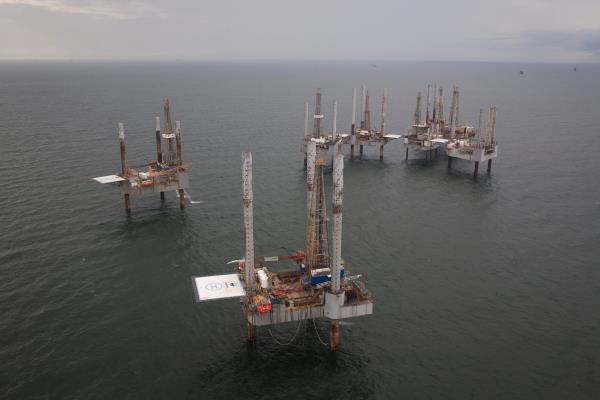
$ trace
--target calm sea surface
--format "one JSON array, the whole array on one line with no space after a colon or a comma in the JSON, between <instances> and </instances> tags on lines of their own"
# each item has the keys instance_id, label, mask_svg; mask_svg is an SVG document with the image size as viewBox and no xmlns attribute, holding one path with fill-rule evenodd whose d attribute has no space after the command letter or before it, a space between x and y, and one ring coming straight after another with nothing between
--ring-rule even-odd
<instances>
[{"instance_id":1,"label":"calm sea surface","mask_svg":"<svg viewBox=\"0 0 600 400\"><path fill-rule=\"evenodd\" d=\"M600 128L600 65L580 65L575 73L570 65L443 63L304 63L243 64L141 63L0 63L0 71L0 359L0 398L11 399L221 398L302 399L310 398L371 399L600 399ZM371 89L373 121L379 123L378 98L384 86L389 89L388 130L402 134L411 121L416 93L435 81L446 88L446 111L452 83L461 87L460 117L476 123L480 106L497 105L499 156L489 177L481 167L478 181L471 180L472 164L457 161L449 172L443 157L428 166L414 157L406 164L400 140L385 147L385 161L379 162L377 148L367 148L363 161L346 162L343 253L349 272L365 272L376 302L373 315L348 321L341 326L341 351L332 355L319 343L312 323L302 327L294 345L280 347L263 328L254 349L246 346L243 317L237 300L195 304L190 276L230 272L226 262L243 254L240 153L249 148L254 156L256 254L275 255L304 247L305 187L302 165L303 103L321 86L328 130L333 99L339 99L338 129L349 129L352 87L366 84ZM126 218L119 190L94 183L90 178L120 171L117 122L125 123L129 164L136 165L154 158L154 116L160 114L165 97L170 98L175 119L181 120L184 160L192 163L190 195L199 202L180 212L173 192L162 207L158 196L135 200L132 216ZM276 326L271 332L282 342L292 336L297 325ZM321 337L327 334L327 323L316 323Z\"/></svg>"}]
</instances>

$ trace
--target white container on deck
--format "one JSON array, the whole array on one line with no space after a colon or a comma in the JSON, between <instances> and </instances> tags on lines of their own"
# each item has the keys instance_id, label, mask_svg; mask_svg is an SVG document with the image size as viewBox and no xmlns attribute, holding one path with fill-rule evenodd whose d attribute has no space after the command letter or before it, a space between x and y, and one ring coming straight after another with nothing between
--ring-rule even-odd
<instances>
[{"instance_id":1,"label":"white container on deck","mask_svg":"<svg viewBox=\"0 0 600 400\"><path fill-rule=\"evenodd\" d=\"M265 270L258 270L257 274L260 282L261 288L265 289L269 289L270 285L269 284L269 280L267 274L263 271Z\"/></svg>"}]
</instances>

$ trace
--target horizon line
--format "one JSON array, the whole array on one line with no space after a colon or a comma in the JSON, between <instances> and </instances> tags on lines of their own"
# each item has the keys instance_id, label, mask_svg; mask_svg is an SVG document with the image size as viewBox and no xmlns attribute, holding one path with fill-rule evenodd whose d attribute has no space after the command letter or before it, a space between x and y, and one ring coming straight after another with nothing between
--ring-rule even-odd
<instances>
[{"instance_id":1,"label":"horizon line","mask_svg":"<svg viewBox=\"0 0 600 400\"><path fill-rule=\"evenodd\" d=\"M372 64L383 63L396 63L400 62L405 63L417 62L430 63L475 63L498 64L560 64L575 65L579 64L592 65L600 64L600 61L537 61L513 60L509 61L503 60L444 60L422 59L372 59L368 60L362 59L290 59L283 58L279 59L275 58L239 59L203 59L181 58L166 59L158 58L116 58L112 59L104 58L10 58L4 59L0 58L0 63L37 62L89 62L96 62L107 63L114 62L118 63L127 62L178 63L265 63L335 63L346 62Z\"/></svg>"}]
</instances>

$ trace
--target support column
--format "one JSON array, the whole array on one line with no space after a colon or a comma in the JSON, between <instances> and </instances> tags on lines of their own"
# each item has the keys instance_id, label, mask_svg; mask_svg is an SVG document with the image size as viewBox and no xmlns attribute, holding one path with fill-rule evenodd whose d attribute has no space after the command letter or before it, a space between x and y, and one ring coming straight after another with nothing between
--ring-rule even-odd
<instances>
[{"instance_id":1,"label":"support column","mask_svg":"<svg viewBox=\"0 0 600 400\"><path fill-rule=\"evenodd\" d=\"M162 145L160 127L160 119L157 115L156 119L156 123L155 136L156 141L157 161L158 163L162 163ZM160 192L160 198L163 203L165 199L165 197L164 192Z\"/></svg>"},{"instance_id":2,"label":"support column","mask_svg":"<svg viewBox=\"0 0 600 400\"><path fill-rule=\"evenodd\" d=\"M330 325L329 340L329 346L331 351L337 351L339 347L340 342L339 323L337 320L333 320Z\"/></svg>"},{"instance_id":3,"label":"support column","mask_svg":"<svg viewBox=\"0 0 600 400\"><path fill-rule=\"evenodd\" d=\"M355 148L354 144L351 144L350 149L350 159L353 160L354 158L354 146Z\"/></svg>"},{"instance_id":4,"label":"support column","mask_svg":"<svg viewBox=\"0 0 600 400\"><path fill-rule=\"evenodd\" d=\"M408 160L409 153L409 149L410 148L406 147L406 153L405 160Z\"/></svg>"},{"instance_id":5,"label":"support column","mask_svg":"<svg viewBox=\"0 0 600 400\"><path fill-rule=\"evenodd\" d=\"M256 340L256 326L252 324L249 322L247 322L247 341L251 343L254 343Z\"/></svg>"},{"instance_id":6,"label":"support column","mask_svg":"<svg viewBox=\"0 0 600 400\"><path fill-rule=\"evenodd\" d=\"M305 170L307 167L307 153L308 152L304 151L304 159L303 164Z\"/></svg>"},{"instance_id":7,"label":"support column","mask_svg":"<svg viewBox=\"0 0 600 400\"><path fill-rule=\"evenodd\" d=\"M185 194L184 189L178 189L179 197L179 205L181 210L183 210L185 207Z\"/></svg>"},{"instance_id":8,"label":"support column","mask_svg":"<svg viewBox=\"0 0 600 400\"><path fill-rule=\"evenodd\" d=\"M130 214L131 210L130 195L128 194L124 194L124 198L126 213L129 214Z\"/></svg>"},{"instance_id":9,"label":"support column","mask_svg":"<svg viewBox=\"0 0 600 400\"><path fill-rule=\"evenodd\" d=\"M123 123L118 123L119 130L119 134L118 132L120 147L120 153L122 172L122 177L128 181L128 167L126 159L126 154L124 134L124 127ZM124 194L125 208L128 215L131 212L130 195L127 193ZM128 182L125 184L129 184Z\"/></svg>"},{"instance_id":10,"label":"support column","mask_svg":"<svg viewBox=\"0 0 600 400\"><path fill-rule=\"evenodd\" d=\"M383 154L384 146L382 142L380 145L380 153L379 158L381 162L383 159Z\"/></svg>"},{"instance_id":11,"label":"support column","mask_svg":"<svg viewBox=\"0 0 600 400\"><path fill-rule=\"evenodd\" d=\"M452 163L452 159L453 157L448 156L448 164L447 168L450 169L451 169Z\"/></svg>"},{"instance_id":12,"label":"support column","mask_svg":"<svg viewBox=\"0 0 600 400\"><path fill-rule=\"evenodd\" d=\"M488 161L487 172L490 173L491 171L492 163L492 159L489 159Z\"/></svg>"},{"instance_id":13,"label":"support column","mask_svg":"<svg viewBox=\"0 0 600 400\"><path fill-rule=\"evenodd\" d=\"M359 154L361 159L362 159L363 151L363 145L360 145L359 148Z\"/></svg>"},{"instance_id":14,"label":"support column","mask_svg":"<svg viewBox=\"0 0 600 400\"><path fill-rule=\"evenodd\" d=\"M162 144L161 140L160 123L160 119L157 115L156 119L156 123L155 136L156 141L157 161L162 164Z\"/></svg>"},{"instance_id":15,"label":"support column","mask_svg":"<svg viewBox=\"0 0 600 400\"><path fill-rule=\"evenodd\" d=\"M178 166L181 167L182 165L182 160L181 139L181 132L180 121L176 121L176 161Z\"/></svg>"},{"instance_id":16,"label":"support column","mask_svg":"<svg viewBox=\"0 0 600 400\"><path fill-rule=\"evenodd\" d=\"M474 179L476 179L478 174L479 161L475 161L474 172Z\"/></svg>"}]
</instances>

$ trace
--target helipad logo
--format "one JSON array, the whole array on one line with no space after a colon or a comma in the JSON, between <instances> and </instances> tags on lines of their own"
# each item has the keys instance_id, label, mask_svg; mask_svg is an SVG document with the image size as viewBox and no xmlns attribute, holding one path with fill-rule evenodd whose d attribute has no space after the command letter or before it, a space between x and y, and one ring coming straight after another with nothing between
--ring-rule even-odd
<instances>
[{"instance_id":1,"label":"helipad logo","mask_svg":"<svg viewBox=\"0 0 600 400\"><path fill-rule=\"evenodd\" d=\"M205 289L212 291L220 290L224 287L223 286L221 283L215 282L211 282L213 283L207 283L209 284L205 285Z\"/></svg>"}]
</instances>

